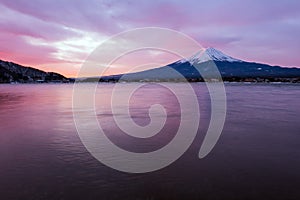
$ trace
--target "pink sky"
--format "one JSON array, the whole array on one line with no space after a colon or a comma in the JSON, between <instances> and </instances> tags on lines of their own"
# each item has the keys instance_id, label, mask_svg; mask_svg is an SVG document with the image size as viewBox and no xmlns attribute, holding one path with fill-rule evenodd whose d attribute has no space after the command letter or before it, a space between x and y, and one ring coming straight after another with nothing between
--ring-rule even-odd
<instances>
[{"instance_id":1,"label":"pink sky","mask_svg":"<svg viewBox=\"0 0 300 200\"><path fill-rule=\"evenodd\" d=\"M87 57L99 44L113 35L128 29L153 26L173 29L189 35L205 47L211 46L218 49L231 56L245 60L289 67L300 67L300 38L300 2L296 0L279 1L269 0L224 0L208 1L190 0L182 1L178 0L170 1L163 0L153 1L107 1L91 0L87 1L77 0L0 0L0 59L19 63L23 65L27 65L47 71L54 71L70 77L75 77L81 65ZM166 64L177 59L173 56L158 53L153 59ZM125 59L119 65L132 65L132 59L145 59L146 54L134 56L130 59ZM120 73L127 69L117 68L110 73Z\"/></svg>"}]
</instances>

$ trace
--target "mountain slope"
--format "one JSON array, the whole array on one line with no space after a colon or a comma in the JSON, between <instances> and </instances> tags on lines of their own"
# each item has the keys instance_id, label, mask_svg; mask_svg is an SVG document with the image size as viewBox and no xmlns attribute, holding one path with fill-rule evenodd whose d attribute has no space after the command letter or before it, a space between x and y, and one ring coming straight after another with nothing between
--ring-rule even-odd
<instances>
[{"instance_id":1,"label":"mountain slope","mask_svg":"<svg viewBox=\"0 0 300 200\"><path fill-rule=\"evenodd\" d=\"M214 71L212 66L216 66L218 69L224 81L245 81L249 80L256 81L275 81L300 82L300 68L286 68L278 66L272 66L265 64L256 63L243 61L226 55L220 51L213 48L209 48L204 51L200 51L189 58L183 59L163 67L148 70L140 72L101 77L99 81L117 81L122 77L122 81L178 81L182 80L182 76L189 81L204 81L199 71L205 71L207 77L212 79L216 78Z\"/></svg>"},{"instance_id":2,"label":"mountain slope","mask_svg":"<svg viewBox=\"0 0 300 200\"><path fill-rule=\"evenodd\" d=\"M21 65L14 63L0 60L0 83L5 83L18 82L22 83L37 82L69 82L69 79L60 74L52 72L44 72L44 71L29 67L25 67Z\"/></svg>"}]
</instances>

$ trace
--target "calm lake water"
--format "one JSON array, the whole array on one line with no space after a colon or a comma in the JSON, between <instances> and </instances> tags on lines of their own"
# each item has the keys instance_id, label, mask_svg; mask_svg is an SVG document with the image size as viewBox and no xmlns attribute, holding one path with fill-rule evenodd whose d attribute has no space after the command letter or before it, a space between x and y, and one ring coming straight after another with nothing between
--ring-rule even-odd
<instances>
[{"instance_id":1,"label":"calm lake water","mask_svg":"<svg viewBox=\"0 0 300 200\"><path fill-rule=\"evenodd\" d=\"M42 85L0 85L0 198L5 200L14 199L140 199L181 199L300 199L300 84L226 84L227 102L227 116L223 132L217 144L209 155L203 159L198 159L198 153L209 123L210 111L210 98L204 83L193 83L198 98L201 112L200 128L194 142L185 154L173 164L159 171L142 174L131 174L119 172L102 164L89 154L81 142L75 128L72 111L72 94L73 86L68 84ZM150 105L157 103L163 104L170 115L164 129L157 135L148 139L138 139L129 137L121 132L116 125L109 111L109 93L115 84L101 84L96 92L96 112L99 122L110 139L117 145L125 149L136 152L148 152L161 148L173 138L179 124L180 114L178 107L178 102L173 94L165 88L153 83L136 92L131 101L131 115L136 124L145 125L149 123L148 109ZM128 84L122 84L125 90ZM178 82L177 87L182 87Z\"/></svg>"}]
</instances>

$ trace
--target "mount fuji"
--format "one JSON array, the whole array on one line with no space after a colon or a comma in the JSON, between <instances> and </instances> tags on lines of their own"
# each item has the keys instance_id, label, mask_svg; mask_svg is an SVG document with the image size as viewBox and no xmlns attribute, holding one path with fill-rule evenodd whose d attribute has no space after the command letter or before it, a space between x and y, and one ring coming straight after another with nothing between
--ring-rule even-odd
<instances>
[{"instance_id":1,"label":"mount fuji","mask_svg":"<svg viewBox=\"0 0 300 200\"><path fill-rule=\"evenodd\" d=\"M274 81L281 82L300 82L300 68L289 68L258 63L245 61L231 57L216 49L212 48L208 48L200 51L190 57L179 60L166 66L134 73L123 74L100 77L100 82L129 81L180 81L184 80L193 81L204 81L204 79L199 72L205 72L205 78L214 79L219 78L215 75L216 66L219 71L219 73L224 81L240 81L263 82L270 82Z\"/></svg>"},{"instance_id":2,"label":"mount fuji","mask_svg":"<svg viewBox=\"0 0 300 200\"><path fill-rule=\"evenodd\" d=\"M189 58L180 60L176 63L183 63L188 62L193 65L193 64L198 63L202 63L213 60L214 61L240 62L244 62L242 60L236 59L227 55L220 51L211 47L205 49L204 53L203 50L198 52Z\"/></svg>"}]
</instances>

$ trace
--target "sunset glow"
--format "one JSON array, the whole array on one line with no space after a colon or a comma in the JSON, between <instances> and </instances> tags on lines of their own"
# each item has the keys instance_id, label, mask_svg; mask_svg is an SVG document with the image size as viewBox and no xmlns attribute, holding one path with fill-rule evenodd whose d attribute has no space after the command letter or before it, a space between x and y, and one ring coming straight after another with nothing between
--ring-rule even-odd
<instances>
[{"instance_id":1,"label":"sunset glow","mask_svg":"<svg viewBox=\"0 0 300 200\"><path fill-rule=\"evenodd\" d=\"M284 1L265 1L251 0L241 1L235 0L215 2L211 1L203 2L193 0L188 1L97 1L63 0L59 1L47 0L42 1L36 0L27 1L23 0L0 0L1 13L0 18L0 59L38 68L47 71L54 71L69 77L75 77L82 64L91 52L102 42L116 34L133 28L148 27L157 27L168 28L179 31L190 36L205 47L211 46L221 50L234 57L245 60L289 67L300 67L299 47L300 24L299 1L294 0ZM128 58L120 59L108 74L113 74L127 72L126 66L139 65L147 58L160 64L165 64L179 59L173 55L148 51L134 54Z\"/></svg>"}]
</instances>

